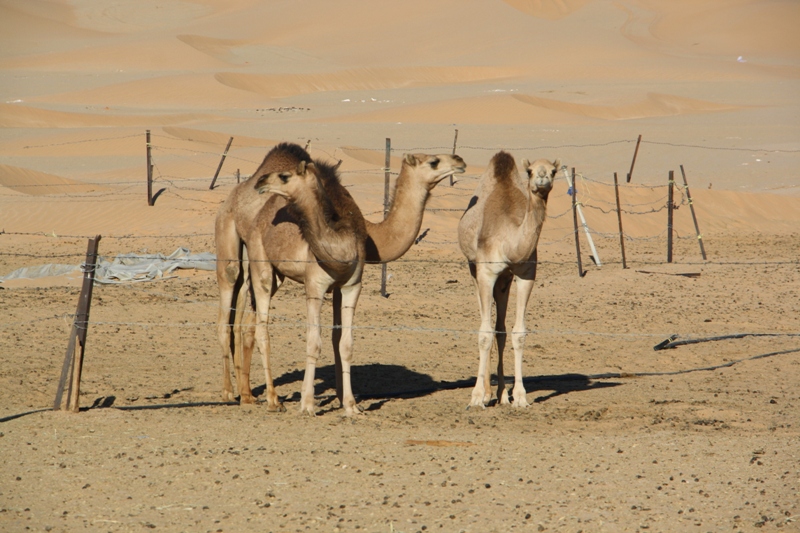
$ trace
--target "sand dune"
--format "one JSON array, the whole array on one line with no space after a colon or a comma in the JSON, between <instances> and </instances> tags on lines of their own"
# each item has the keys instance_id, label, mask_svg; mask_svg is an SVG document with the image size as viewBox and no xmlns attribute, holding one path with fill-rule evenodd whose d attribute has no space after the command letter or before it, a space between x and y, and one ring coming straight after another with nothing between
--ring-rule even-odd
<instances>
[{"instance_id":1,"label":"sand dune","mask_svg":"<svg viewBox=\"0 0 800 533\"><path fill-rule=\"evenodd\" d=\"M503 0L508 4L524 13L535 17L553 20L557 20L568 16L593 0Z\"/></svg>"},{"instance_id":2,"label":"sand dune","mask_svg":"<svg viewBox=\"0 0 800 533\"><path fill-rule=\"evenodd\" d=\"M98 185L85 183L28 169L0 164L0 186L22 193L35 196L95 192L109 189Z\"/></svg>"},{"instance_id":3,"label":"sand dune","mask_svg":"<svg viewBox=\"0 0 800 533\"><path fill-rule=\"evenodd\" d=\"M650 28L652 36L661 41L673 43L694 54L722 55L734 60L741 56L745 59L761 61L771 57L771 62L778 58L795 62L800 51L800 36L796 30L800 15L800 2L757 2L742 0L732 2L728 0L707 0L695 3L657 2L659 16L653 22Z\"/></svg>"},{"instance_id":4,"label":"sand dune","mask_svg":"<svg viewBox=\"0 0 800 533\"><path fill-rule=\"evenodd\" d=\"M131 41L120 41L116 39L101 38L91 46L83 45L81 49L43 53L16 58L7 58L0 61L0 69L31 69L57 71L96 71L121 73L126 72L156 72L168 70L185 71L187 65L191 65L193 71L225 68L230 65L201 52L174 38L150 39L138 39Z\"/></svg>"},{"instance_id":5,"label":"sand dune","mask_svg":"<svg viewBox=\"0 0 800 533\"><path fill-rule=\"evenodd\" d=\"M564 116L564 110L539 106L526 105L510 94L495 94L485 96L406 105L394 105L390 107L373 111L343 114L331 120L341 123L376 122L391 122L415 124L539 124L557 121L564 123L584 123L588 121L575 114Z\"/></svg>"},{"instance_id":6,"label":"sand dune","mask_svg":"<svg viewBox=\"0 0 800 533\"><path fill-rule=\"evenodd\" d=\"M188 141L194 141L225 146L231 136L226 134L207 130L202 130L176 126L166 126L162 128L163 132L176 138ZM236 135L234 141L236 147L271 147L281 141L279 141Z\"/></svg>"},{"instance_id":7,"label":"sand dune","mask_svg":"<svg viewBox=\"0 0 800 533\"><path fill-rule=\"evenodd\" d=\"M124 126L143 126L183 123L193 120L208 119L211 115L203 114L130 115L114 114L111 109L107 108L98 113L79 113L49 110L28 106L12 104L0 104L0 128L61 128L68 127L72 128L95 127Z\"/></svg>"},{"instance_id":8,"label":"sand dune","mask_svg":"<svg viewBox=\"0 0 800 533\"><path fill-rule=\"evenodd\" d=\"M720 104L695 99L663 94L649 93L644 100L637 102L615 106L606 106L572 103L523 94L512 95L515 99L534 106L570 114L599 118L607 120L626 120L650 117L656 117L703 113L731 111L740 109L743 107L726 104Z\"/></svg>"},{"instance_id":9,"label":"sand dune","mask_svg":"<svg viewBox=\"0 0 800 533\"><path fill-rule=\"evenodd\" d=\"M280 105L271 100L251 93L240 91L220 83L214 78L213 74L179 74L167 76L161 76L108 85L80 91L33 98L29 102L42 102L66 104L87 104L97 106L129 107L132 101L139 106L145 105L152 109L181 109L194 108L203 110L270 107Z\"/></svg>"},{"instance_id":10,"label":"sand dune","mask_svg":"<svg viewBox=\"0 0 800 533\"><path fill-rule=\"evenodd\" d=\"M234 63L238 62L236 57L231 51L232 48L246 44L249 41L233 39L220 39L197 35L185 34L187 35L178 35L177 39L197 50L203 53L227 63Z\"/></svg>"},{"instance_id":11,"label":"sand dune","mask_svg":"<svg viewBox=\"0 0 800 533\"><path fill-rule=\"evenodd\" d=\"M215 77L221 84L273 98L283 98L297 95L328 91L340 91L377 90L407 87L426 87L478 81L508 79L520 74L522 70L504 68L482 67L463 68L459 67L408 67L404 68L377 68L348 70L327 74L314 74L258 75L227 72L218 73Z\"/></svg>"}]
</instances>

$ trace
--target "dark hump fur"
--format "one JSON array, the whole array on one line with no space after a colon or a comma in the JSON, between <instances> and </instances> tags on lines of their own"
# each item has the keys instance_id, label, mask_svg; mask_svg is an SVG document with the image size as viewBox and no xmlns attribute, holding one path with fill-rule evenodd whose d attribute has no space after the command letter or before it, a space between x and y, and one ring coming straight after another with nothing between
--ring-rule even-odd
<instances>
[{"instance_id":1,"label":"dark hump fur","mask_svg":"<svg viewBox=\"0 0 800 533\"><path fill-rule=\"evenodd\" d=\"M292 170L302 161L310 162L312 159L306 150L300 146L294 143L283 142L278 144L269 151L253 176L259 176L273 172L277 172L287 170Z\"/></svg>"},{"instance_id":2,"label":"dark hump fur","mask_svg":"<svg viewBox=\"0 0 800 533\"><path fill-rule=\"evenodd\" d=\"M333 165L318 159L313 161L317 169L317 176L323 192L319 196L325 218L329 225L337 230L346 229L362 234L366 234L366 230L360 210L350 194L341 183L337 165ZM301 229L304 233L308 228L308 224L298 209L293 205L287 206L298 221ZM343 216L345 212L356 213L357 217ZM358 226L350 227L351 223L355 219Z\"/></svg>"},{"instance_id":3,"label":"dark hump fur","mask_svg":"<svg viewBox=\"0 0 800 533\"><path fill-rule=\"evenodd\" d=\"M494 155L490 163L493 167L494 173L494 177L497 182L513 182L516 178L516 164L512 155L504 151L501 151Z\"/></svg>"}]
</instances>

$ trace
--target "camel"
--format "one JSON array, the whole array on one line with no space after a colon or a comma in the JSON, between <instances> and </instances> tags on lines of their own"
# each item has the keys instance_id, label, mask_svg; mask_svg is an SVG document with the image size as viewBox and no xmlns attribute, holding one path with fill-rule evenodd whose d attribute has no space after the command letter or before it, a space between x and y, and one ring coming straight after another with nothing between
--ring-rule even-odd
<instances>
[{"instance_id":1,"label":"camel","mask_svg":"<svg viewBox=\"0 0 800 533\"><path fill-rule=\"evenodd\" d=\"M498 382L497 397L500 404L510 404L503 373L503 356L506 340L505 320L511 282L515 279L517 288L515 325L512 330L512 343L515 355L513 401L515 407L528 407L522 374L522 363L525 334L525 313L535 280L537 261L537 244L545 217L547 200L556 174L562 165L559 159L553 162L541 159L531 163L523 159L522 164L527 173L527 180L519 175L513 156L502 150L494 155L481 179L478 187L459 223L458 230L460 248L468 260L470 273L476 285L481 323L479 333L479 369L469 406L485 406L491 399L490 375L488 369L491 347L496 340L498 356L497 378ZM492 329L492 302L496 305L496 324Z\"/></svg>"},{"instance_id":2,"label":"camel","mask_svg":"<svg viewBox=\"0 0 800 533\"><path fill-rule=\"evenodd\" d=\"M261 309L265 309L265 294L274 295L285 277L281 267L291 268L291 262L281 261L277 268L265 268L268 256L264 246L275 246L276 242L292 243L299 261L307 261L300 250L307 244L291 212L285 209L286 199L269 194L260 203L253 184L259 177L271 171L291 170L302 160L311 161L310 156L300 146L284 143L270 151L261 166L243 186L249 187L251 191L243 191L239 185L219 211L217 227L231 228L226 232L217 230L218 257L247 257L233 251L246 247L250 257L249 268L252 273L247 277L247 267L240 269L235 265L218 263L218 280L220 284L220 308L218 328L223 354L223 385L228 384L224 394L231 390L228 363L232 353L232 329L238 332L242 319L249 320L250 314L238 314L248 303L240 297L237 301L237 315L230 314L230 307L237 284L241 286L239 294L247 293L250 279L260 280L261 286L252 290L262 296L255 301L261 301ZM365 222L368 235L366 245L366 261L376 263L392 261L403 255L414 242L421 226L425 205L433 188L442 180L454 174L464 172L465 164L461 158L455 155L406 154L394 189L392 207L382 223ZM252 327L243 324L244 340L233 351L240 401L244 403L254 402L250 389L249 374L253 343ZM283 410L275 392L269 366L269 340L264 322L256 335L265 364L266 384L266 401L268 410ZM342 330L334 329L334 350L337 366L337 396L343 401L338 337ZM270 238L266 239L255 229L255 218L259 216L271 219ZM341 292L334 287L334 321L339 320L336 304ZM247 209L253 204L260 204L262 211L253 216ZM236 213L236 205L243 205L245 213ZM234 220L243 221L234 228ZM220 245L220 238L229 242ZM270 283L269 271L274 274ZM236 327L230 327L232 318Z\"/></svg>"},{"instance_id":3,"label":"camel","mask_svg":"<svg viewBox=\"0 0 800 533\"><path fill-rule=\"evenodd\" d=\"M251 265L259 264L258 276L253 276L257 313L257 340L266 344L260 347L265 368L269 366L268 335L267 327L270 300L277 275L288 277L305 285L308 321L306 368L301 392L300 411L314 415L314 379L316 362L321 352L320 313L325 294L334 287L339 297L335 299L336 313L340 318L339 352L341 357L343 404L348 416L357 412L350 379L353 342L352 325L357 301L361 291L361 280L365 262L367 235L365 221L360 210L339 180L335 167L319 162L301 161L295 171L275 172L259 177L254 186L259 193L275 193L256 218L255 231L262 236L263 246L251 253ZM303 239L285 240L285 231L293 226L275 222L280 197L288 203L287 212L297 223Z\"/></svg>"},{"instance_id":4,"label":"camel","mask_svg":"<svg viewBox=\"0 0 800 533\"><path fill-rule=\"evenodd\" d=\"M249 384L242 388L242 353L252 352L252 344L243 347L242 342L252 341L252 336L242 335L239 328L247 328L254 320L251 314L244 314L251 305L249 287L250 283L247 253L247 238L257 216L268 199L268 196L259 195L253 186L258 177L272 172L295 169L299 160L311 161L310 155L301 147L290 143L280 143L269 151L253 175L247 180L237 185L221 205L215 221L216 273L220 296L217 325L217 332L223 356L223 401L233 401L235 396L230 379L230 361L233 356L235 371L241 403L254 403Z\"/></svg>"}]
</instances>

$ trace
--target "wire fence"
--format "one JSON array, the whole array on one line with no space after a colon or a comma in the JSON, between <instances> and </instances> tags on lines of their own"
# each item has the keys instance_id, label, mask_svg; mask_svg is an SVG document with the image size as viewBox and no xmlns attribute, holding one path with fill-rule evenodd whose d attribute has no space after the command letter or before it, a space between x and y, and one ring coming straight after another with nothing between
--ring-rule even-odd
<instances>
[{"instance_id":1,"label":"wire fence","mask_svg":"<svg viewBox=\"0 0 800 533\"><path fill-rule=\"evenodd\" d=\"M222 142L198 139L181 139L170 135L152 134L151 141L154 185L168 189L169 194L184 201L218 206L238 180L229 172L219 177L217 192L209 194L209 176L218 166L217 160L222 154ZM622 200L619 211L611 198L612 182L578 172L574 178L580 206L599 215L650 216L660 214L669 208L668 184L652 185L637 183L624 183L623 190L636 192L635 199ZM36 192L27 201L43 202L112 201L120 198L143 197L144 179L130 179L85 182L13 183L9 188L24 192ZM473 195L480 174L462 174L451 187L444 183L438 186L426 211L431 214L459 217L465 207L440 206L436 203L463 200L464 206ZM521 145L502 149L513 152L531 152L629 147L638 141L631 139L620 139L598 143ZM693 150L796 155L800 150L687 144L642 140L640 144ZM684 260L679 263L688 266L702 265L735 266L800 266L800 260L760 259L749 260ZM392 146L391 154L424 152L432 153L472 151L485 152L499 151L500 147L460 145L455 146ZM265 148L252 145L238 147L235 142L226 156L229 161L256 168ZM81 251L56 253L15 252L0 250L0 258L67 261L83 258ZM213 238L213 232L150 235L103 235L104 241ZM134 134L57 143L25 146L26 150L105 141L127 141L143 145L143 134ZM167 327L212 327L210 322L145 324L134 322L92 322L92 326ZM339 170L344 180L361 176L382 176L388 171L395 178L399 173L378 165L364 168ZM560 233L547 232L540 241L540 246L545 247L574 239L581 229L559 227ZM565 330L530 330L535 333L574 335L610 335L622 338L660 336L664 334L628 334ZM50 238L90 239L91 235L56 235L50 232L22 232L7 228L0 232L0 236L16 236ZM385 148L339 146L331 152L320 150L334 160L340 152L371 154L373 159L385 153ZM447 332L457 334L476 334L478 330L453 328L400 328L389 326L362 326L366 329ZM466 260L441 258L400 258L397 263L433 264L466 266ZM662 241L670 230L666 229L651 235L622 234L627 243ZM0 323L1 330L48 320L70 320L74 317L66 312L55 316L26 321ZM308 323L274 315L272 327L306 328ZM452 247L458 241L419 237L417 245L432 247ZM686 187L677 186L678 195L672 208L690 205ZM619 238L619 232L599 231L590 227L588 231L594 237L611 241ZM375 187L373 202L379 203L384 181L376 179L374 183L356 184L363 188ZM571 207L547 214L548 221L559 221L573 212ZM558 266L575 265L575 260L540 260L537 264ZM0 203L26 201L18 195L0 192ZM699 238L693 233L681 234L673 227L675 237L688 243ZM663 260L638 259L630 262L641 266L663 264ZM91 192L82 191L89 185L104 189ZM383 214L381 209L363 213L367 216ZM218 258L217 261L236 261L240 258ZM81 189L80 193L62 192L71 188ZM175 174L173 168L179 168L183 175ZM60 192L52 194L46 192L49 188ZM611 259L606 265L620 264ZM348 188L356 183L345 183ZM565 180L559 173L558 180Z\"/></svg>"}]
</instances>

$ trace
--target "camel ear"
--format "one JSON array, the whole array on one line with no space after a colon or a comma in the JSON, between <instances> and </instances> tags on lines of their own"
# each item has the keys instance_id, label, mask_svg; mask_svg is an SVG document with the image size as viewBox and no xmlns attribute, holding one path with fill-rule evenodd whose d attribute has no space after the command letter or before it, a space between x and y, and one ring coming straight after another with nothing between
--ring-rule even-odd
<instances>
[{"instance_id":1,"label":"camel ear","mask_svg":"<svg viewBox=\"0 0 800 533\"><path fill-rule=\"evenodd\" d=\"M554 168L555 166L556 171L561 171L562 163L561 159L559 158L557 158L553 163Z\"/></svg>"},{"instance_id":2,"label":"camel ear","mask_svg":"<svg viewBox=\"0 0 800 533\"><path fill-rule=\"evenodd\" d=\"M300 175L304 174L306 172L306 168L307 162L305 161L300 161L297 166L296 171L297 174Z\"/></svg>"},{"instance_id":3,"label":"camel ear","mask_svg":"<svg viewBox=\"0 0 800 533\"><path fill-rule=\"evenodd\" d=\"M521 167L527 171L527 169L530 163L528 159L527 158L523 158L521 161Z\"/></svg>"},{"instance_id":4,"label":"camel ear","mask_svg":"<svg viewBox=\"0 0 800 533\"><path fill-rule=\"evenodd\" d=\"M416 166L417 162L416 157L412 154L405 154L404 160L406 164L414 166Z\"/></svg>"}]
</instances>

